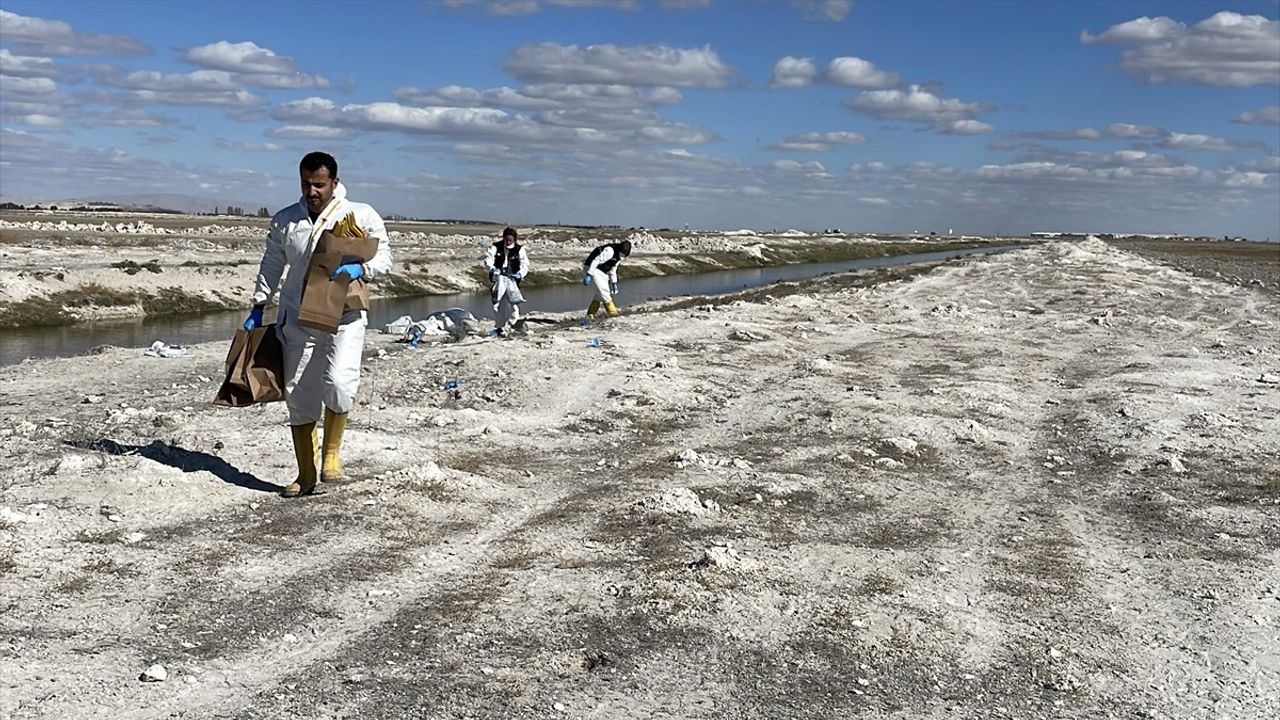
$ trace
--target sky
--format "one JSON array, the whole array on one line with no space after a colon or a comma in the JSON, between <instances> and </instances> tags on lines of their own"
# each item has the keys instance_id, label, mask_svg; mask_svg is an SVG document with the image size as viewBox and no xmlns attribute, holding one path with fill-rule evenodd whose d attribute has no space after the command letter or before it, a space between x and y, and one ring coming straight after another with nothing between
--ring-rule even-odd
<instances>
[{"instance_id":1,"label":"sky","mask_svg":"<svg viewBox=\"0 0 1280 720\"><path fill-rule=\"evenodd\" d=\"M527 0L164 2L5 0L0 5L0 198L19 201L114 198L173 193L274 211L298 199L297 160L312 149L333 153L351 197L389 214L426 218L470 218L517 224L554 223L717 229L735 228L998 234L1056 231L1175 233L1280 238L1280 2L1251 2L1014 2L827 0Z\"/></svg>"}]
</instances>

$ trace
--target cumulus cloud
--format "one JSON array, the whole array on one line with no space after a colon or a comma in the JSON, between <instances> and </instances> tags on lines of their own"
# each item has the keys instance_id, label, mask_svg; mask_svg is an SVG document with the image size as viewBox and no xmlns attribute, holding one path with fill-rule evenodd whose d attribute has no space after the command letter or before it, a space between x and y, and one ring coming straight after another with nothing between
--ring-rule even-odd
<instances>
[{"instance_id":1,"label":"cumulus cloud","mask_svg":"<svg viewBox=\"0 0 1280 720\"><path fill-rule=\"evenodd\" d=\"M234 141L221 137L214 140L214 146L219 149L226 150L252 152L268 152L272 153L282 151L285 147L278 143L269 142L261 143L242 141Z\"/></svg>"},{"instance_id":2,"label":"cumulus cloud","mask_svg":"<svg viewBox=\"0 0 1280 720\"><path fill-rule=\"evenodd\" d=\"M984 134L994 132L995 127L987 123L972 119L964 119L945 122L936 128L938 132L943 134L964 135Z\"/></svg>"},{"instance_id":3,"label":"cumulus cloud","mask_svg":"<svg viewBox=\"0 0 1280 720\"><path fill-rule=\"evenodd\" d=\"M355 133L346 129L313 125L286 125L267 131L270 137L282 139L331 140L341 140L353 137Z\"/></svg>"},{"instance_id":4,"label":"cumulus cloud","mask_svg":"<svg viewBox=\"0 0 1280 720\"><path fill-rule=\"evenodd\" d=\"M345 128L352 131L388 131L458 140L483 139L492 142L551 145L566 143L604 145L625 143L668 144L696 144L715 141L719 137L705 128L663 121L655 115L642 110L621 112L583 109L545 112L533 117L510 113L498 108L429 106L415 107L390 102L338 105L325 98L313 97L280 105L272 110L272 117L283 122ZM580 123L599 123L598 127Z\"/></svg>"},{"instance_id":5,"label":"cumulus cloud","mask_svg":"<svg viewBox=\"0 0 1280 720\"><path fill-rule=\"evenodd\" d=\"M704 87L723 87L729 83L736 71L722 60L710 46L688 49L654 45L625 46L610 44L582 46L546 42L519 46L508 55L503 67L514 76L527 83L607 84L649 86Z\"/></svg>"},{"instance_id":6,"label":"cumulus cloud","mask_svg":"<svg viewBox=\"0 0 1280 720\"><path fill-rule=\"evenodd\" d=\"M812 84L817 77L817 70L812 58L801 58L786 56L776 62L772 72L769 85L773 88L791 88L802 87Z\"/></svg>"},{"instance_id":7,"label":"cumulus cloud","mask_svg":"<svg viewBox=\"0 0 1280 720\"><path fill-rule=\"evenodd\" d=\"M498 107L531 110L577 109L582 108L637 108L680 103L683 98L678 89L670 87L639 87L624 85L581 84L538 84L516 89L505 87L482 90L456 85L446 86L432 90L420 90L416 88L397 88L393 94L396 99L409 104L423 106L481 107Z\"/></svg>"},{"instance_id":8,"label":"cumulus cloud","mask_svg":"<svg viewBox=\"0 0 1280 720\"><path fill-rule=\"evenodd\" d=\"M8 49L0 48L0 74L19 77L35 77L54 78L59 77L62 73L51 58L34 56L16 55L11 53Z\"/></svg>"},{"instance_id":9,"label":"cumulus cloud","mask_svg":"<svg viewBox=\"0 0 1280 720\"><path fill-rule=\"evenodd\" d=\"M840 22L851 12L853 5L853 0L791 0L791 5L801 10L806 20L825 22Z\"/></svg>"},{"instance_id":10,"label":"cumulus cloud","mask_svg":"<svg viewBox=\"0 0 1280 720\"><path fill-rule=\"evenodd\" d=\"M800 173L810 175L821 175L826 173L825 167L820 162L814 161L802 163L794 160L786 159L782 159L772 162L771 167L776 170L789 173Z\"/></svg>"},{"instance_id":11,"label":"cumulus cloud","mask_svg":"<svg viewBox=\"0 0 1280 720\"><path fill-rule=\"evenodd\" d=\"M1018 131L1006 133L1004 137L1008 138L1054 140L1096 140L1103 137L1102 132L1094 128L1080 128L1076 129L1029 131Z\"/></svg>"},{"instance_id":12,"label":"cumulus cloud","mask_svg":"<svg viewBox=\"0 0 1280 720\"><path fill-rule=\"evenodd\" d=\"M163 105L216 107L229 109L254 107L266 104L267 100L244 89L235 76L228 72L216 70L200 70L187 73L164 73L153 71L140 71L128 72L113 66L95 66L87 69L101 85L123 91L116 93L97 91L85 94L84 98L91 101L124 106L131 105Z\"/></svg>"},{"instance_id":13,"label":"cumulus cloud","mask_svg":"<svg viewBox=\"0 0 1280 720\"><path fill-rule=\"evenodd\" d=\"M973 134L994 131L993 127L974 118L976 114L994 111L994 107L986 103L966 102L953 98L941 98L918 85L911 85L905 90L898 89L869 91L844 102L855 112L878 118L903 120L931 125L938 132L952 134Z\"/></svg>"},{"instance_id":14,"label":"cumulus cloud","mask_svg":"<svg viewBox=\"0 0 1280 720\"><path fill-rule=\"evenodd\" d=\"M872 63L857 57L839 57L832 60L825 72L826 81L835 85L867 90L874 90L895 87L899 82L899 76L876 68Z\"/></svg>"},{"instance_id":15,"label":"cumulus cloud","mask_svg":"<svg viewBox=\"0 0 1280 720\"><path fill-rule=\"evenodd\" d=\"M314 74L299 72L291 58L280 56L251 42L231 43L224 40L188 49L182 56L185 60L202 68L236 74L239 81L249 85L272 89L324 88L329 86L329 81L325 78Z\"/></svg>"},{"instance_id":16,"label":"cumulus cloud","mask_svg":"<svg viewBox=\"0 0 1280 720\"><path fill-rule=\"evenodd\" d=\"M788 136L772 147L777 150L796 151L819 152L831 150L836 144L861 144L866 142L866 137L859 133L844 131L836 131L832 132L809 132Z\"/></svg>"},{"instance_id":17,"label":"cumulus cloud","mask_svg":"<svg viewBox=\"0 0 1280 720\"><path fill-rule=\"evenodd\" d=\"M1280 106L1267 106L1254 111L1248 112L1244 112L1236 116L1232 121L1236 123L1247 124L1272 125L1280 125Z\"/></svg>"},{"instance_id":18,"label":"cumulus cloud","mask_svg":"<svg viewBox=\"0 0 1280 720\"><path fill-rule=\"evenodd\" d=\"M769 85L774 89L804 87L817 82L865 90L887 89L897 86L900 78L897 74L878 69L873 63L857 57L847 56L834 58L820 74L812 58L802 58L787 56L775 62Z\"/></svg>"},{"instance_id":19,"label":"cumulus cloud","mask_svg":"<svg viewBox=\"0 0 1280 720\"><path fill-rule=\"evenodd\" d=\"M1174 131L1158 143L1162 147L1181 150L1230 151L1265 147L1265 143L1253 141L1232 141L1217 137L1202 134L1184 133Z\"/></svg>"},{"instance_id":20,"label":"cumulus cloud","mask_svg":"<svg viewBox=\"0 0 1280 720\"><path fill-rule=\"evenodd\" d=\"M1159 127L1148 125L1139 125L1127 123L1113 123L1108 125L1105 131L1106 136L1110 138L1131 139L1152 139L1164 136L1167 132Z\"/></svg>"},{"instance_id":21,"label":"cumulus cloud","mask_svg":"<svg viewBox=\"0 0 1280 720\"><path fill-rule=\"evenodd\" d=\"M1114 44L1135 46L1122 54L1121 68L1148 83L1182 83L1224 86L1280 85L1280 20L1270 20L1260 15L1245 15L1223 10L1190 27L1166 17L1143 17L1116 25L1097 35L1082 31L1081 41L1086 44Z\"/></svg>"},{"instance_id":22,"label":"cumulus cloud","mask_svg":"<svg viewBox=\"0 0 1280 720\"><path fill-rule=\"evenodd\" d=\"M0 35L7 44L39 56L101 56L124 57L154 54L153 49L141 42L129 36L78 32L67 22L20 15L6 10L0 10Z\"/></svg>"}]
</instances>

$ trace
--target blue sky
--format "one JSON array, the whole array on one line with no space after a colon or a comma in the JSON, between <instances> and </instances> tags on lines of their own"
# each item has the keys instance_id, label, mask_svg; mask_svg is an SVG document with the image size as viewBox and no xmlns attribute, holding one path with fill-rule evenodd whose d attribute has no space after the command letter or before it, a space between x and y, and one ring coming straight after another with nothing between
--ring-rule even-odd
<instances>
[{"instance_id":1,"label":"blue sky","mask_svg":"<svg viewBox=\"0 0 1280 720\"><path fill-rule=\"evenodd\" d=\"M943 2L664 0L442 0L438 2L5 2L0 10L0 196L21 201L176 193L274 209L297 199L296 161L313 148L335 153L352 195L390 214L535 222L599 223L655 227L772 228L1019 233L1045 229L1280 236L1280 5L1276 2Z\"/></svg>"}]
</instances>

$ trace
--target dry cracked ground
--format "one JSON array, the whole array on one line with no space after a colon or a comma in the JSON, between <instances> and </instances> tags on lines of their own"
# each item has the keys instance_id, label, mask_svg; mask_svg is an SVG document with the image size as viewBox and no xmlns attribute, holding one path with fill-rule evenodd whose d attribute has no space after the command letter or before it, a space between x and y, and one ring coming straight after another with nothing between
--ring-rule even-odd
<instances>
[{"instance_id":1,"label":"dry cracked ground","mask_svg":"<svg viewBox=\"0 0 1280 720\"><path fill-rule=\"evenodd\" d=\"M655 303L595 329L537 326L527 338L473 341L414 350L371 336L361 398L345 447L349 478L320 496L287 502L272 493L293 478L282 406L235 410L210 406L224 348L204 344L189 358L161 360L128 350L0 368L0 718L228 718L1274 718L1280 709L1280 299L1268 290L1202 278L1096 241L1047 245L908 271L850 274L713 301ZM138 679L154 663L167 671L161 683Z\"/></svg>"}]
</instances>

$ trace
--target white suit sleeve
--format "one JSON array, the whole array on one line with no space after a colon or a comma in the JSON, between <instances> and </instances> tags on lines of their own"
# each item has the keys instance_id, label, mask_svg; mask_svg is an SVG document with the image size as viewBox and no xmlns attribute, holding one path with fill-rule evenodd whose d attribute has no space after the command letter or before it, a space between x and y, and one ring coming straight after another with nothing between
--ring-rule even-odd
<instances>
[{"instance_id":1,"label":"white suit sleeve","mask_svg":"<svg viewBox=\"0 0 1280 720\"><path fill-rule=\"evenodd\" d=\"M618 268L620 264L621 260L619 262L614 264L610 271L610 277L611 283L616 284L618 283Z\"/></svg>"},{"instance_id":2,"label":"white suit sleeve","mask_svg":"<svg viewBox=\"0 0 1280 720\"><path fill-rule=\"evenodd\" d=\"M494 244L490 243L486 252L485 265L486 273L493 268L496 258L496 248Z\"/></svg>"},{"instance_id":3,"label":"white suit sleeve","mask_svg":"<svg viewBox=\"0 0 1280 720\"><path fill-rule=\"evenodd\" d=\"M364 264L367 279L375 278L390 272L392 265L392 257L388 234L383 220L377 212L371 208L367 208L360 218L360 226L369 236L378 238L379 246L375 256Z\"/></svg>"},{"instance_id":4,"label":"white suit sleeve","mask_svg":"<svg viewBox=\"0 0 1280 720\"><path fill-rule=\"evenodd\" d=\"M286 256L284 242L286 231L285 223L273 217L267 237L266 248L260 266L255 285L252 301L253 305L262 305L267 303L274 294L278 286L286 265Z\"/></svg>"},{"instance_id":5,"label":"white suit sleeve","mask_svg":"<svg viewBox=\"0 0 1280 720\"><path fill-rule=\"evenodd\" d=\"M522 246L520 250L519 258L520 266L520 272L523 276L527 277L530 271L530 267L526 248Z\"/></svg>"}]
</instances>

